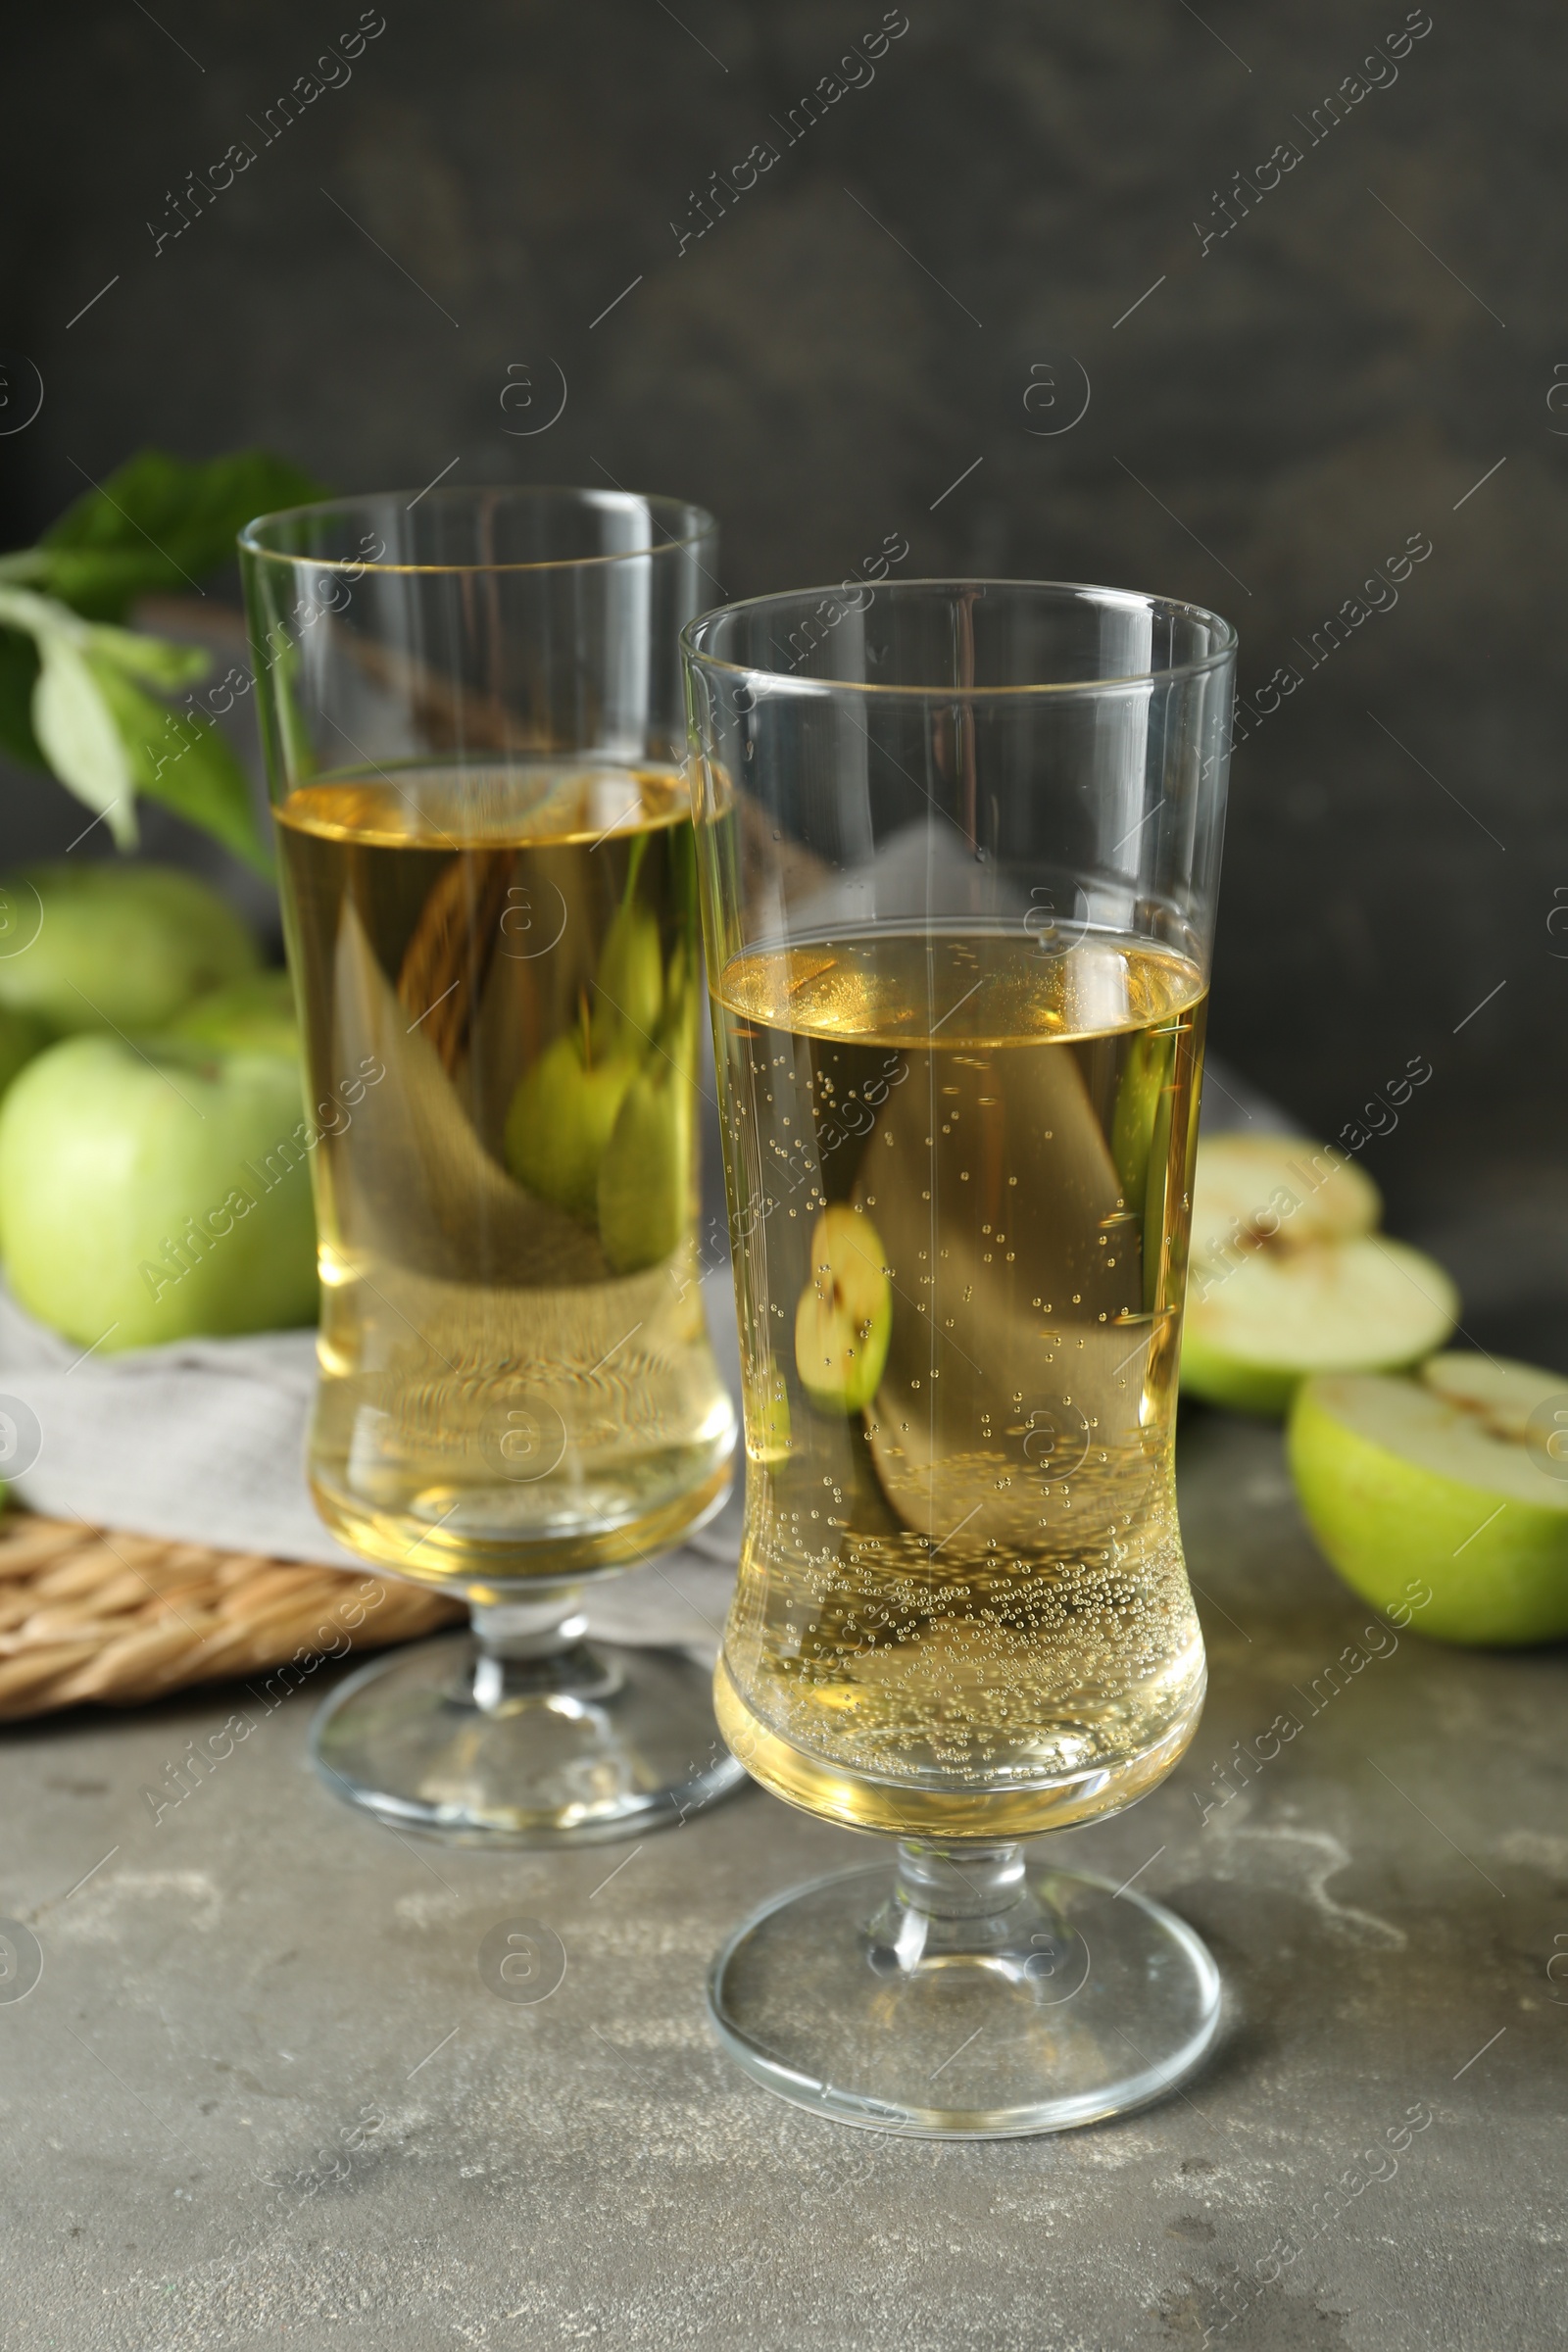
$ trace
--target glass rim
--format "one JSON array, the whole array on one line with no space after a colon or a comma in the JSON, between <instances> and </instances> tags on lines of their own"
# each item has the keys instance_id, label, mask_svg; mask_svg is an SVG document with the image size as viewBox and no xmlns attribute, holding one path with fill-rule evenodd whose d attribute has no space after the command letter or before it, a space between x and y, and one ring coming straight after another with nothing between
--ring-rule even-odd
<instances>
[{"instance_id":1,"label":"glass rim","mask_svg":"<svg viewBox=\"0 0 1568 2352\"><path fill-rule=\"evenodd\" d=\"M823 602L848 596L852 583L767 594L712 607L687 623L679 634L682 654L692 666L808 696L846 694L950 702L1053 695L1093 695L1189 679L1220 667L1236 656L1240 636L1234 625L1209 609L1187 600L1074 581L939 576L852 585L870 590L869 603L879 595L905 601L921 591L1007 590L1024 592L1041 602L1089 599L1113 609L1182 614L1211 627L1218 641L1208 654L1167 666L1086 679L1029 680L1004 684L929 684L806 676L794 671L722 658L704 649L697 634L717 619L764 609L813 611Z\"/></svg>"},{"instance_id":2,"label":"glass rim","mask_svg":"<svg viewBox=\"0 0 1568 2352\"><path fill-rule=\"evenodd\" d=\"M577 557L552 557L514 562L390 562L383 559L313 556L264 544L259 534L301 517L364 513L404 499L404 491L393 489L309 502L254 516L236 534L237 549L248 559L312 567L326 572L430 575L460 575L580 570L695 549L716 536L718 525L713 515L695 502L664 494L549 484L464 485L414 493L404 512L429 498L432 506L526 503L646 509L656 521L660 512L681 518L684 528L647 546Z\"/></svg>"}]
</instances>

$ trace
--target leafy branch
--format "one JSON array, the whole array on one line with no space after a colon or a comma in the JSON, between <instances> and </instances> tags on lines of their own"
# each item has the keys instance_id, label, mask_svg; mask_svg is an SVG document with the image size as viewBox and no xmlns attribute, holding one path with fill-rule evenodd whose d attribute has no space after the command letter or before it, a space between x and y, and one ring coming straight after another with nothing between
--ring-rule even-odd
<instances>
[{"instance_id":1,"label":"leafy branch","mask_svg":"<svg viewBox=\"0 0 1568 2352\"><path fill-rule=\"evenodd\" d=\"M119 625L139 595L193 586L232 559L237 531L257 514L320 498L321 487L297 468L260 449L194 465L147 449L74 503L33 548L0 558L0 749L25 764L48 769L106 823L122 850L137 844L135 798L142 793L206 830L264 873L271 870L244 770L211 717L157 700L207 675L210 654Z\"/></svg>"}]
</instances>

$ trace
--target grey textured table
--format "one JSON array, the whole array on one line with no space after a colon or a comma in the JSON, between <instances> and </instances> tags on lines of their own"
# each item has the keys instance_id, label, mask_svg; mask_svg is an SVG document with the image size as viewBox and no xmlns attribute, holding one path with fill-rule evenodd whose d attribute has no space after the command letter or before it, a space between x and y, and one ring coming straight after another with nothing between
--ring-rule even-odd
<instances>
[{"instance_id":1,"label":"grey textured table","mask_svg":"<svg viewBox=\"0 0 1568 2352\"><path fill-rule=\"evenodd\" d=\"M1126 2121L1054 2138L965 2145L892 2139L814 2121L747 2084L709 2041L702 1976L720 1934L767 1893L868 1849L752 1791L638 1847L493 1856L400 1840L331 1799L304 1759L312 1691L283 1705L182 1803L154 1818L143 1791L232 1708L225 1695L115 1717L82 1715L7 1736L0 1911L33 1924L45 1966L27 1998L0 2003L6 2346L123 2347L125 2352L363 2340L415 2352L442 2343L985 2349L1219 2345L1494 2352L1564 2339L1563 2072L1568 1886L1561 1652L1488 1658L1383 1632L1316 1560L1299 1527L1275 1432L1199 1416L1181 1436L1184 1525L1211 1654L1212 1690L1198 1741L1169 1784L1121 1820L1060 1840L1083 1863L1169 1899L1208 1937L1228 1983L1228 2038L1191 2090ZM520 1916L546 1924L567 1957L559 1988L532 2006L496 1997L478 1961L486 1933ZM1303 1729L1226 1801L1216 1772L1289 1708Z\"/></svg>"}]
</instances>

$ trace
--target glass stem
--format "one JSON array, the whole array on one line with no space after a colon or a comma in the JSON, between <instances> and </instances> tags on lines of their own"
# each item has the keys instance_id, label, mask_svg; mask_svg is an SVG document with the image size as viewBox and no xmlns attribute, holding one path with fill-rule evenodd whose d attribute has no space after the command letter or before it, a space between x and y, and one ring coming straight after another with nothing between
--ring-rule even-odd
<instances>
[{"instance_id":1,"label":"glass stem","mask_svg":"<svg viewBox=\"0 0 1568 2352\"><path fill-rule=\"evenodd\" d=\"M478 1649L473 1666L473 1701L482 1711L496 1713L546 1694L582 1685L588 1655L581 1646L587 1620L581 1609L581 1585L551 1585L527 1601L471 1605L471 1623Z\"/></svg>"},{"instance_id":2,"label":"glass stem","mask_svg":"<svg viewBox=\"0 0 1568 2352\"><path fill-rule=\"evenodd\" d=\"M1028 1919L1024 1849L1017 1842L987 1846L907 1839L899 1841L893 1893L866 1926L866 1957L879 1975L910 1975L924 1964L950 1956L1005 1952L1019 1939L1020 1924Z\"/></svg>"},{"instance_id":3,"label":"glass stem","mask_svg":"<svg viewBox=\"0 0 1568 2352\"><path fill-rule=\"evenodd\" d=\"M983 1920L996 1918L1013 1908L1025 1893L1025 1860L1022 1846L1015 1842L988 1846L905 1839L898 1844L897 1899L910 1909L936 1920Z\"/></svg>"}]
</instances>

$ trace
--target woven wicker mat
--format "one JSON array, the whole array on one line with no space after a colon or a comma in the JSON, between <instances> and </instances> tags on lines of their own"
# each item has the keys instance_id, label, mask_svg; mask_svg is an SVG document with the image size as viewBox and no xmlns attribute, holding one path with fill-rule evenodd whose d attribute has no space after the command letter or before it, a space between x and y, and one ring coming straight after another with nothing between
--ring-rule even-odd
<instances>
[{"instance_id":1,"label":"woven wicker mat","mask_svg":"<svg viewBox=\"0 0 1568 2352\"><path fill-rule=\"evenodd\" d=\"M293 1660L399 1642L433 1632L466 1614L461 1603L400 1581L186 1544L10 1509L0 1521L0 1721L18 1720L83 1702L120 1705L148 1701L189 1685L249 1675Z\"/></svg>"}]
</instances>

